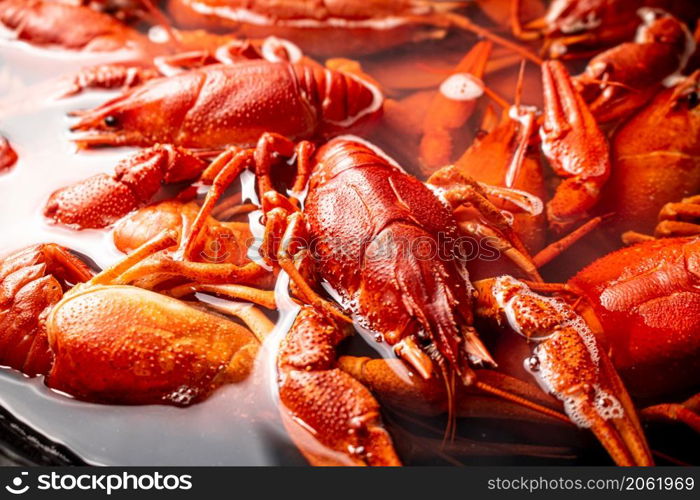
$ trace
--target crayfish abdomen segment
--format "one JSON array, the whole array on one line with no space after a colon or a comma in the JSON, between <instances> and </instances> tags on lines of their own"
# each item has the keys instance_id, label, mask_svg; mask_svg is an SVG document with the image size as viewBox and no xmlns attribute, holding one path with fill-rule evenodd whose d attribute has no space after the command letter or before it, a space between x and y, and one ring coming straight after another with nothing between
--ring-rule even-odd
<instances>
[{"instance_id":1,"label":"crayfish abdomen segment","mask_svg":"<svg viewBox=\"0 0 700 500\"><path fill-rule=\"evenodd\" d=\"M330 136L357 127L360 123L375 117L381 109L383 100L380 91L369 83L360 81L357 77L340 72L301 64L297 64L292 66L303 96L319 114L321 126L320 136Z\"/></svg>"},{"instance_id":2,"label":"crayfish abdomen segment","mask_svg":"<svg viewBox=\"0 0 700 500\"><path fill-rule=\"evenodd\" d=\"M46 319L53 306L60 301L64 293L73 283L86 280L91 276L90 271L84 264L61 247L51 244L42 244L33 246L13 254L0 261L0 364L9 366L29 375L46 374L50 368L53 358L48 346L45 328Z\"/></svg>"}]
</instances>

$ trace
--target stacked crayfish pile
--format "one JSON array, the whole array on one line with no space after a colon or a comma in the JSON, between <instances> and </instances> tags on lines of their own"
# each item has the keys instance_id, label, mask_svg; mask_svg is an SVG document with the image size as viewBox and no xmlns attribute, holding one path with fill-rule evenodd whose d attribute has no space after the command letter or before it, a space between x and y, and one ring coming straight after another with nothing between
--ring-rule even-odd
<instances>
[{"instance_id":1,"label":"stacked crayfish pile","mask_svg":"<svg viewBox=\"0 0 700 500\"><path fill-rule=\"evenodd\" d=\"M280 409L290 437L312 464L398 465L412 441L396 418L428 427L445 414L445 455L458 448L457 429L475 419L568 432L579 439L591 431L618 465L651 465L655 456L675 460L648 444L647 429L665 424L700 434L700 345L700 46L700 4L695 0L480 0L465 3L424 0L260 0L0 0L0 22L15 39L43 50L130 53L126 61L85 68L71 78L65 96L104 88L120 94L92 110L75 110L70 139L82 150L125 145L139 149L104 173L56 190L45 203L44 217L70 230L108 229L124 259L97 273L78 252L49 242L16 251L0 260L0 363L31 376L43 375L48 386L86 401L119 404L178 404L184 387L197 403L225 384L238 383L250 375L259 347L269 337L282 287L299 309L276 354ZM387 357L354 357L344 341L357 332L389 347ZM470 443L476 453L546 454L546 446ZM24 168L10 137L0 142L0 170ZM256 184L245 197L234 189L240 176L253 176ZM197 300L200 293L231 300L217 309Z\"/></svg>"}]
</instances>

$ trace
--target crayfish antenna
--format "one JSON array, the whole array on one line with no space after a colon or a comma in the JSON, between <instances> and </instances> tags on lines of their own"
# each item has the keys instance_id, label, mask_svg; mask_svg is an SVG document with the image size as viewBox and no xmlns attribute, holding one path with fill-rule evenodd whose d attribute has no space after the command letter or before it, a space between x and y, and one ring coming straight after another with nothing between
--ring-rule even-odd
<instances>
[{"instance_id":1,"label":"crayfish antenna","mask_svg":"<svg viewBox=\"0 0 700 500\"><path fill-rule=\"evenodd\" d=\"M456 386L455 371L448 368L450 367L444 367L441 374L445 386L445 390L447 398L447 424L444 431L442 444L443 448L448 442L454 441L456 434L457 427L456 396Z\"/></svg>"}]
</instances>

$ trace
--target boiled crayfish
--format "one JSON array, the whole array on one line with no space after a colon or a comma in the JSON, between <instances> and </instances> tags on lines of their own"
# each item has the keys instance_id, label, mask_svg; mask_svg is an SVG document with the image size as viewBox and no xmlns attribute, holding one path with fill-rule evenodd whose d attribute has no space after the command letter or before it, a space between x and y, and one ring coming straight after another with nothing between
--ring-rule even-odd
<instances>
[{"instance_id":1,"label":"boiled crayfish","mask_svg":"<svg viewBox=\"0 0 700 500\"><path fill-rule=\"evenodd\" d=\"M443 37L447 29L453 27L471 32L489 39L535 62L540 62L539 58L521 46L473 23L466 17L456 12L463 5L459 2L443 2L427 0L381 0L368 4L360 0L322 1L311 4L298 0L285 0L281 2L258 1L254 2L222 0L170 0L169 9L177 22L188 27L202 27L218 30L234 29L239 36L255 38L273 35L288 39L299 45L306 52L322 57L327 57L340 53L358 55L384 50L409 42Z\"/></svg>"},{"instance_id":2,"label":"boiled crayfish","mask_svg":"<svg viewBox=\"0 0 700 500\"><path fill-rule=\"evenodd\" d=\"M118 264L94 276L83 262L64 248L52 244L35 246L7 257L2 261L3 321L8 326L3 333L3 362L30 375L45 374L48 386L91 401L128 404L164 403L188 404L207 395L218 386L243 379L247 376L261 340L251 330L212 312L203 311L177 299L142 288L128 285L130 281L140 280L142 287L149 275L161 269L157 262L168 263L170 256L158 257L159 253L178 242L178 233L166 230L136 249ZM207 264L183 262L191 267L190 278L204 277ZM256 297L237 290L230 291L235 296ZM257 300L269 305L263 294ZM153 285L158 284L158 278L148 281ZM217 292L227 294L225 286ZM150 259L150 265L138 267ZM260 330L254 323L253 330Z\"/></svg>"},{"instance_id":3,"label":"boiled crayfish","mask_svg":"<svg viewBox=\"0 0 700 500\"><path fill-rule=\"evenodd\" d=\"M63 2L39 0L1 0L0 5L0 22L9 29L14 31L17 38L41 46L56 46L72 50L106 52L126 49L145 54L157 53L157 47L144 35L132 28L127 26L108 15L80 5L73 5Z\"/></svg>"},{"instance_id":4,"label":"boiled crayfish","mask_svg":"<svg viewBox=\"0 0 700 500\"><path fill-rule=\"evenodd\" d=\"M255 60L231 65L213 65L175 75L168 78L151 80L90 111L78 113L80 120L71 129L80 133L75 139L81 146L118 145L134 145L149 146L158 143L205 149L222 149L230 145L253 145L264 132L276 132L292 139L324 137L343 132L369 121L381 111L382 96L375 87L351 75L303 64L274 63L264 60Z\"/></svg>"}]
</instances>

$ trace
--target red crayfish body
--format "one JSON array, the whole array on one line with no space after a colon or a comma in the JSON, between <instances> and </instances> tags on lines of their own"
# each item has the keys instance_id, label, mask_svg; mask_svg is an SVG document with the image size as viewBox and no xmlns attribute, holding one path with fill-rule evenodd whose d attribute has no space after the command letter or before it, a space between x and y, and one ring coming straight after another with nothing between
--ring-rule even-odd
<instances>
[{"instance_id":1,"label":"red crayfish body","mask_svg":"<svg viewBox=\"0 0 700 500\"><path fill-rule=\"evenodd\" d=\"M373 86L347 74L303 64L273 63L261 59L233 65L212 65L166 78L157 79L131 90L93 110L80 113L81 120L72 129L83 132L76 140L82 146L113 145L134 145L145 146L162 143L194 148L216 149L231 145L253 145L264 132L274 132L292 139L326 137L343 132L376 116L381 109L382 99L378 90Z\"/></svg>"},{"instance_id":2,"label":"red crayfish body","mask_svg":"<svg viewBox=\"0 0 700 500\"><path fill-rule=\"evenodd\" d=\"M309 193L305 207L309 229L321 275L348 304L364 326L375 332L380 332L388 344L395 345L410 337L419 343L434 343L434 354L438 361L444 360L463 375L468 361L460 327L465 328L472 323L471 290L464 263L455 258L453 246L457 236L457 226L449 208L429 188L369 147L358 142L337 140L323 147L316 155L316 166L309 183Z\"/></svg>"}]
</instances>

